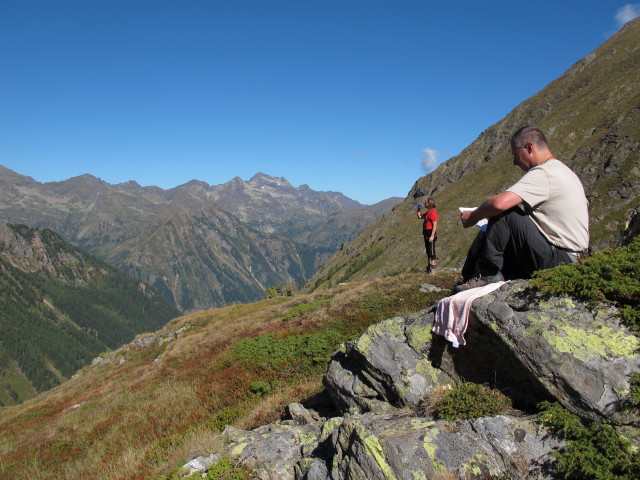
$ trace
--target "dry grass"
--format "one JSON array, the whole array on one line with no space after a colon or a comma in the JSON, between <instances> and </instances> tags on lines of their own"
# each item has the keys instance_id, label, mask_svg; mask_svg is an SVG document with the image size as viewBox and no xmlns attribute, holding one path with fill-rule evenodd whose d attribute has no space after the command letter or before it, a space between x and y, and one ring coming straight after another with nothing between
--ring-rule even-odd
<instances>
[{"instance_id":1,"label":"dry grass","mask_svg":"<svg viewBox=\"0 0 640 480\"><path fill-rule=\"evenodd\" d=\"M108 365L83 368L75 377L58 387L20 405L0 409L0 478L77 479L133 479L164 478L193 458L221 450L223 443L217 424L220 414L233 411L242 415L235 420L236 427L247 429L282 418L287 403L304 401L321 392L321 375L300 373L277 376L272 393L264 398L251 394L249 386L257 380L273 380L258 369L250 368L232 359L229 348L239 340L272 332L280 337L320 330L325 326L340 327L350 335L362 331L370 324L400 313L419 310L430 303L428 296L414 296L425 279L423 275L413 274L342 285L332 289L193 313L174 320L157 336L167 337L169 332L188 327L178 338L160 347L156 345L123 351L124 363L115 361ZM361 311L361 301L392 293L404 299L383 312ZM285 319L286 315L298 305L315 303L319 308ZM446 284L450 279L443 277L441 281Z\"/></svg>"}]
</instances>

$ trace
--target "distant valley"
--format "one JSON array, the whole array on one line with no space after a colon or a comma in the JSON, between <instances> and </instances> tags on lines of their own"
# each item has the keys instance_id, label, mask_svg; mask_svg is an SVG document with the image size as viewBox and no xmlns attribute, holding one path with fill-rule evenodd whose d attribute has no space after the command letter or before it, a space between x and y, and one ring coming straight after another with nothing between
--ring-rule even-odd
<instances>
[{"instance_id":1,"label":"distant valley","mask_svg":"<svg viewBox=\"0 0 640 480\"><path fill-rule=\"evenodd\" d=\"M0 223L23 224L33 227L51 229L71 243L135 278L152 286L168 301L184 312L241 302L250 302L262 298L267 287L282 285L300 286L343 244L354 239L363 228L372 224L403 199L393 198L371 206L363 205L337 192L317 192L304 185L295 188L287 180L259 173L248 181L237 178L215 187L195 180L169 190L153 187L143 187L132 181L113 186L89 174L58 182L42 183L0 166Z\"/></svg>"}]
</instances>

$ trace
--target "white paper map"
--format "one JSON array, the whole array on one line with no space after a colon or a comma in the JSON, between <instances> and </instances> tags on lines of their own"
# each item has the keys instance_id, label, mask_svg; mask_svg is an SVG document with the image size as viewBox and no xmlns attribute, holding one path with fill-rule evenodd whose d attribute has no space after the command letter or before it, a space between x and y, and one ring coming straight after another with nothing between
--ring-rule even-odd
<instances>
[{"instance_id":1,"label":"white paper map","mask_svg":"<svg viewBox=\"0 0 640 480\"><path fill-rule=\"evenodd\" d=\"M486 218L482 219L475 224L477 227L486 232L488 221ZM459 211L461 212L468 211L473 211L477 208L475 207L459 207Z\"/></svg>"}]
</instances>

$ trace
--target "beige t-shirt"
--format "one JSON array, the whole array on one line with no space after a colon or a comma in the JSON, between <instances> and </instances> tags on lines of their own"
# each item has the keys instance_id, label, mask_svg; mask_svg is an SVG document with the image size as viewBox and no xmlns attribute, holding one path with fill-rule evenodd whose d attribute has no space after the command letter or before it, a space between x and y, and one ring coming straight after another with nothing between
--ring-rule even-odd
<instances>
[{"instance_id":1,"label":"beige t-shirt","mask_svg":"<svg viewBox=\"0 0 640 480\"><path fill-rule=\"evenodd\" d=\"M525 209L530 215L539 229L552 245L575 252L581 252L587 249L589 242L589 233L588 204L581 181L571 169L557 159L550 159L544 163L531 169L514 185L506 190L516 194L522 198L525 203Z\"/></svg>"}]
</instances>

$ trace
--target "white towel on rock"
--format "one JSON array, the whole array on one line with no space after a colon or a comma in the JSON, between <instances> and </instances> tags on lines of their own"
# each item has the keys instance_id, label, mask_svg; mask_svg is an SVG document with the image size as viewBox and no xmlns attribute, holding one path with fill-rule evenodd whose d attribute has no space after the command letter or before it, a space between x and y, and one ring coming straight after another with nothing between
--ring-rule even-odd
<instances>
[{"instance_id":1,"label":"white towel on rock","mask_svg":"<svg viewBox=\"0 0 640 480\"><path fill-rule=\"evenodd\" d=\"M456 349L460 345L466 345L464 337L468 323L468 318L471 306L474 300L495 291L507 282L502 281L488 284L484 286L466 290L440 300L437 306L434 323L432 331L439 335L444 336Z\"/></svg>"}]
</instances>

